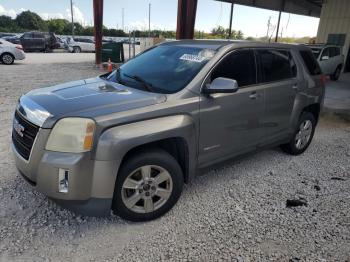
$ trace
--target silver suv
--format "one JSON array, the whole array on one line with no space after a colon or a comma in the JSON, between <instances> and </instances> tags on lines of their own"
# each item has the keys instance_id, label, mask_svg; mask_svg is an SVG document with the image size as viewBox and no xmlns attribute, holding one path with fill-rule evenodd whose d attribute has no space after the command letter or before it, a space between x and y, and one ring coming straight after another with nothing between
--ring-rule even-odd
<instances>
[{"instance_id":1,"label":"silver suv","mask_svg":"<svg viewBox=\"0 0 350 262\"><path fill-rule=\"evenodd\" d=\"M23 177L37 189L61 205L85 215L108 215L112 209L115 214L132 221L145 221L159 217L172 208L180 197L184 183L191 181L201 170L219 162L253 151L268 147L279 145L289 154L296 155L303 153L309 145L314 134L324 96L324 81L318 64L309 48L302 46L245 42L215 41L191 41L168 42L152 48L137 56L113 72L96 78L71 82L51 87L33 90L21 97L13 121L12 143L16 164Z\"/></svg>"},{"instance_id":2,"label":"silver suv","mask_svg":"<svg viewBox=\"0 0 350 262\"><path fill-rule=\"evenodd\" d=\"M314 55L317 60L318 61L322 71L325 75L329 75L331 80L336 81L339 79L344 63L344 56L342 53L341 47L337 46L329 45L309 45L310 49L311 48Z\"/></svg>"}]
</instances>

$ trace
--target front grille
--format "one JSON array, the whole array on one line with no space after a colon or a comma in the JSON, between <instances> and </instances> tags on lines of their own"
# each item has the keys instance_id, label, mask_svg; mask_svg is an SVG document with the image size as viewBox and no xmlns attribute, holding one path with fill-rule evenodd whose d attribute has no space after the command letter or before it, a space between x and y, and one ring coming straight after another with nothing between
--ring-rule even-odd
<instances>
[{"instance_id":1,"label":"front grille","mask_svg":"<svg viewBox=\"0 0 350 262\"><path fill-rule=\"evenodd\" d=\"M16 131L14 127L13 126L12 135L12 139L14 146L19 154L25 159L28 160L31 152L34 141L39 130L39 127L30 122L26 119L19 113L16 110L15 115L15 119L21 127L23 127L22 136Z\"/></svg>"}]
</instances>

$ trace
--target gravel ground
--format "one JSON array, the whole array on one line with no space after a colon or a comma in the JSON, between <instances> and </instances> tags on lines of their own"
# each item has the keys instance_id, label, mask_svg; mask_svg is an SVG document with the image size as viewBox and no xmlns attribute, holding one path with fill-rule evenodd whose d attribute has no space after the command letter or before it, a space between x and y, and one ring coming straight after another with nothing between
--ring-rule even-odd
<instances>
[{"instance_id":1,"label":"gravel ground","mask_svg":"<svg viewBox=\"0 0 350 262\"><path fill-rule=\"evenodd\" d=\"M170 260L208 261L217 260L244 261L350 261L350 124L330 120L321 120L310 148L301 156L294 157L287 155L276 149L264 151L208 171L184 188L184 192L177 205L167 214L158 220L146 223L132 223L124 221L117 217L105 218L81 217L61 208L33 189L21 178L16 170L10 149L11 118L17 100L20 95L36 87L42 87L70 80L92 77L100 73L90 63L80 64L21 65L7 66L0 65L0 216L0 261L147 261ZM306 206L286 208L286 199L305 199Z\"/></svg>"}]
</instances>

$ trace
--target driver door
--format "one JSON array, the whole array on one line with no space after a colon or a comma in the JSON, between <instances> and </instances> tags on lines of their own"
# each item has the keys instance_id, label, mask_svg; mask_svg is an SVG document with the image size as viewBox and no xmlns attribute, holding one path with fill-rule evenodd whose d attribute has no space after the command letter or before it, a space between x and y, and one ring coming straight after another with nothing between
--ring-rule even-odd
<instances>
[{"instance_id":1,"label":"driver door","mask_svg":"<svg viewBox=\"0 0 350 262\"><path fill-rule=\"evenodd\" d=\"M204 167L229 158L255 149L257 144L263 137L263 127L262 123L265 106L264 103L265 93L263 88L257 85L256 59L253 51L249 49L241 49L232 52L225 56L214 69L205 82L206 85L210 85L211 81L219 77L229 78L237 81L239 88L237 92L233 93L218 93L209 95L201 94L200 105L200 126L199 149L199 157L198 159L199 167Z\"/></svg>"}]
</instances>

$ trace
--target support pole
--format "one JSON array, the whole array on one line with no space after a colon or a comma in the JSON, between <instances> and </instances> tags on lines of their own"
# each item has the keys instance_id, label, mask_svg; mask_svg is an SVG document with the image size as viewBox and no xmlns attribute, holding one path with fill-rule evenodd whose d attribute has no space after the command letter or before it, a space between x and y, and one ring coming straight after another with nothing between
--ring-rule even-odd
<instances>
[{"instance_id":1,"label":"support pole","mask_svg":"<svg viewBox=\"0 0 350 262\"><path fill-rule=\"evenodd\" d=\"M151 35L151 3L149 3L149 14L148 29L148 37L152 36Z\"/></svg>"},{"instance_id":2,"label":"support pole","mask_svg":"<svg viewBox=\"0 0 350 262\"><path fill-rule=\"evenodd\" d=\"M103 34L102 30L103 24L103 0L93 0L93 4L94 22L94 28L95 48L95 63L99 65L100 63L101 65L102 53L102 38Z\"/></svg>"},{"instance_id":3,"label":"support pole","mask_svg":"<svg viewBox=\"0 0 350 262\"><path fill-rule=\"evenodd\" d=\"M232 35L232 23L233 17L234 3L231 4L230 20L229 29L229 33L228 38L231 39Z\"/></svg>"},{"instance_id":4,"label":"support pole","mask_svg":"<svg viewBox=\"0 0 350 262\"><path fill-rule=\"evenodd\" d=\"M71 9L71 28L72 38L74 35L74 25L73 10L73 0L70 1Z\"/></svg>"},{"instance_id":5,"label":"support pole","mask_svg":"<svg viewBox=\"0 0 350 262\"><path fill-rule=\"evenodd\" d=\"M276 33L275 40L275 42L278 42L278 37L280 24L281 14L283 12L279 11L279 15L278 20Z\"/></svg>"},{"instance_id":6,"label":"support pole","mask_svg":"<svg viewBox=\"0 0 350 262\"><path fill-rule=\"evenodd\" d=\"M178 0L178 9L177 24L176 39L193 39L194 35L194 31L196 15L197 5L198 0Z\"/></svg>"}]
</instances>

